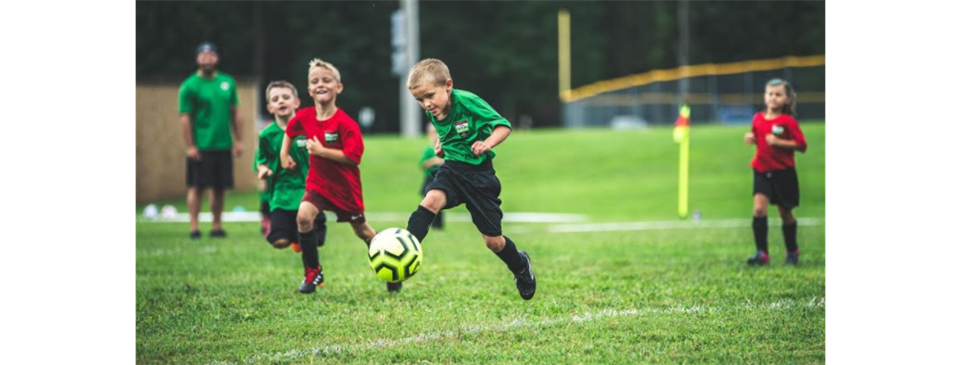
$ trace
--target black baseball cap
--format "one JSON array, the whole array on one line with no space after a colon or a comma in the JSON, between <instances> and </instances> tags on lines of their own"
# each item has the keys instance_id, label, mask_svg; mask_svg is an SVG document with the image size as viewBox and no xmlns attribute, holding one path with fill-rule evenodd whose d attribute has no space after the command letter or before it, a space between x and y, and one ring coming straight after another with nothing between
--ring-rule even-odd
<instances>
[{"instance_id":1,"label":"black baseball cap","mask_svg":"<svg viewBox=\"0 0 960 365\"><path fill-rule=\"evenodd\" d=\"M216 54L217 53L217 48L213 43L209 42L203 42L198 46L196 50L196 54L200 55L198 54L205 52L212 52Z\"/></svg>"}]
</instances>

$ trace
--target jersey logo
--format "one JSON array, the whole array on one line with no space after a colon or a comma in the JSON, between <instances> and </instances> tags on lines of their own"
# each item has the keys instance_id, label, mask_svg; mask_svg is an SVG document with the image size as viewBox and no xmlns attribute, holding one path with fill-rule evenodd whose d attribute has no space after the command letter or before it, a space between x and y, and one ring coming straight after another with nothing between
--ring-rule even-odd
<instances>
[{"instance_id":1,"label":"jersey logo","mask_svg":"<svg viewBox=\"0 0 960 365\"><path fill-rule=\"evenodd\" d=\"M295 141L297 147L301 148L305 148L307 143L307 140L304 138L297 138Z\"/></svg>"},{"instance_id":2,"label":"jersey logo","mask_svg":"<svg viewBox=\"0 0 960 365\"><path fill-rule=\"evenodd\" d=\"M781 125L774 125L772 128L772 132L775 136L779 136L783 134L784 130L784 127Z\"/></svg>"},{"instance_id":3,"label":"jersey logo","mask_svg":"<svg viewBox=\"0 0 960 365\"><path fill-rule=\"evenodd\" d=\"M457 122L455 124L455 130L461 137L465 137L468 135L469 129L468 121L464 120L463 121Z\"/></svg>"},{"instance_id":4,"label":"jersey logo","mask_svg":"<svg viewBox=\"0 0 960 365\"><path fill-rule=\"evenodd\" d=\"M220 84L220 88L225 91L228 91L230 87L229 83L225 81Z\"/></svg>"},{"instance_id":5,"label":"jersey logo","mask_svg":"<svg viewBox=\"0 0 960 365\"><path fill-rule=\"evenodd\" d=\"M326 132L324 133L325 141L326 141L328 145L332 145L338 140L339 134L336 132Z\"/></svg>"}]
</instances>

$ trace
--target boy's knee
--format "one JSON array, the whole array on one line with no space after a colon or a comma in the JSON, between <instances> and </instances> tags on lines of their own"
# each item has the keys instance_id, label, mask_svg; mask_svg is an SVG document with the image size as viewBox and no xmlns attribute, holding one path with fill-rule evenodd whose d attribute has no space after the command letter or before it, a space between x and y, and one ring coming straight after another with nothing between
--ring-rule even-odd
<instances>
[{"instance_id":1,"label":"boy's knee","mask_svg":"<svg viewBox=\"0 0 960 365\"><path fill-rule=\"evenodd\" d=\"M297 215L297 224L300 231L308 231L313 229L313 221L314 219L307 214L301 214L303 213Z\"/></svg>"},{"instance_id":2,"label":"boy's knee","mask_svg":"<svg viewBox=\"0 0 960 365\"><path fill-rule=\"evenodd\" d=\"M792 210L786 209L782 209L781 207L780 212L781 218L783 222L787 224L791 224L796 222L796 217L793 215Z\"/></svg>"},{"instance_id":3,"label":"boy's knee","mask_svg":"<svg viewBox=\"0 0 960 365\"><path fill-rule=\"evenodd\" d=\"M753 216L756 217L766 217L767 215L767 209L762 207L754 207L753 212Z\"/></svg>"},{"instance_id":4,"label":"boy's knee","mask_svg":"<svg viewBox=\"0 0 960 365\"><path fill-rule=\"evenodd\" d=\"M290 246L291 242L289 240L285 239L278 239L272 242L271 241L272 246L277 249L284 249Z\"/></svg>"},{"instance_id":5,"label":"boy's knee","mask_svg":"<svg viewBox=\"0 0 960 365\"><path fill-rule=\"evenodd\" d=\"M500 252L504 247L506 242L503 236L499 236L495 237L484 236L484 240L487 248L494 252Z\"/></svg>"},{"instance_id":6,"label":"boy's knee","mask_svg":"<svg viewBox=\"0 0 960 365\"><path fill-rule=\"evenodd\" d=\"M431 190L420 204L432 212L435 213L439 212L444 206L446 202L445 194L441 191L437 190Z\"/></svg>"}]
</instances>

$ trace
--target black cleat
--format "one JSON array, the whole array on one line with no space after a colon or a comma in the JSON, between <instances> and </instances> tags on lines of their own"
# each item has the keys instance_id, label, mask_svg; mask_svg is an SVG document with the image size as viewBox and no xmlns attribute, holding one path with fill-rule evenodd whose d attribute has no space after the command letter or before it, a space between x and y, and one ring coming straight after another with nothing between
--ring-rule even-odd
<instances>
[{"instance_id":1,"label":"black cleat","mask_svg":"<svg viewBox=\"0 0 960 365\"><path fill-rule=\"evenodd\" d=\"M402 282L392 283L388 282L387 285L387 289L389 293L398 293L401 291L402 287Z\"/></svg>"},{"instance_id":2,"label":"black cleat","mask_svg":"<svg viewBox=\"0 0 960 365\"><path fill-rule=\"evenodd\" d=\"M785 264L794 266L798 265L800 250L798 249L795 251L791 252L787 251L786 257Z\"/></svg>"},{"instance_id":3,"label":"black cleat","mask_svg":"<svg viewBox=\"0 0 960 365\"><path fill-rule=\"evenodd\" d=\"M769 264L770 260L769 255L765 252L761 251L757 251L754 255L747 260L747 264L752 266L757 265L761 266Z\"/></svg>"},{"instance_id":4,"label":"black cleat","mask_svg":"<svg viewBox=\"0 0 960 365\"><path fill-rule=\"evenodd\" d=\"M211 230L209 234L210 237L217 238L223 238L227 237L227 236L226 232L222 229L217 229L219 230Z\"/></svg>"},{"instance_id":5,"label":"black cleat","mask_svg":"<svg viewBox=\"0 0 960 365\"><path fill-rule=\"evenodd\" d=\"M199 230L195 230L190 232L190 238L193 240L197 240L201 239L201 233Z\"/></svg>"},{"instance_id":6,"label":"black cleat","mask_svg":"<svg viewBox=\"0 0 960 365\"><path fill-rule=\"evenodd\" d=\"M524 300L528 300L532 299L536 291L536 279L532 269L532 263L527 253L523 251L519 251L519 254L525 259L527 264L525 268L518 273L515 274L516 285L520 295Z\"/></svg>"}]
</instances>

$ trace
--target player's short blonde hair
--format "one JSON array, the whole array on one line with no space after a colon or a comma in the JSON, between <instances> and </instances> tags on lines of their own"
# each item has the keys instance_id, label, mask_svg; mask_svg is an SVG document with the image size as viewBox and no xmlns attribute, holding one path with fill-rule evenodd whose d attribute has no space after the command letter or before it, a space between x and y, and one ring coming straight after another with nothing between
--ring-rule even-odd
<instances>
[{"instance_id":1,"label":"player's short blonde hair","mask_svg":"<svg viewBox=\"0 0 960 365\"><path fill-rule=\"evenodd\" d=\"M408 78L408 89L413 89L427 83L431 82L437 85L443 85L449 80L451 80L450 72L447 66L441 61L437 59L429 58L419 62L410 70Z\"/></svg>"},{"instance_id":2,"label":"player's short blonde hair","mask_svg":"<svg viewBox=\"0 0 960 365\"><path fill-rule=\"evenodd\" d=\"M322 60L318 58L314 58L316 59L311 60L309 64L308 75L312 72L317 68L324 68L329 70L333 73L335 78L337 82L341 82L341 75L338 69L332 64L328 62Z\"/></svg>"}]
</instances>

